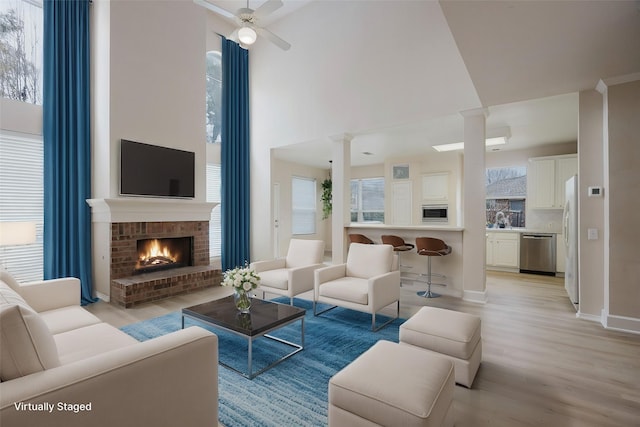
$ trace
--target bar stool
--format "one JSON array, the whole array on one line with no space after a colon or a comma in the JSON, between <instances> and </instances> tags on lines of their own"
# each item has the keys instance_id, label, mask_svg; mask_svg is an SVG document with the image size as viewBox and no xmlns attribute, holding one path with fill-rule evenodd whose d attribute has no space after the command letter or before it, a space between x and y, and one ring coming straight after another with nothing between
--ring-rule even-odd
<instances>
[{"instance_id":1,"label":"bar stool","mask_svg":"<svg viewBox=\"0 0 640 427\"><path fill-rule=\"evenodd\" d=\"M451 247L449 246L443 241L439 239L427 237L416 237L417 254L429 257L428 258L427 284L428 286L426 291L422 291L417 293L420 296L427 298L435 298L441 295L431 291L432 279L435 276L444 278L445 276L440 274L432 273L431 258L434 256L445 256L451 253Z\"/></svg>"},{"instance_id":2,"label":"bar stool","mask_svg":"<svg viewBox=\"0 0 640 427\"><path fill-rule=\"evenodd\" d=\"M405 242L401 237L393 235L382 235L381 238L383 244L388 244L394 247L394 251L398 253L398 263L399 269L402 274L402 268L413 268L410 266L401 264L400 259L400 253L404 252L409 251L415 248L415 245Z\"/></svg>"},{"instance_id":3,"label":"bar stool","mask_svg":"<svg viewBox=\"0 0 640 427\"><path fill-rule=\"evenodd\" d=\"M361 234L349 234L349 239L351 243L373 244L375 243L372 240L365 236Z\"/></svg>"}]
</instances>

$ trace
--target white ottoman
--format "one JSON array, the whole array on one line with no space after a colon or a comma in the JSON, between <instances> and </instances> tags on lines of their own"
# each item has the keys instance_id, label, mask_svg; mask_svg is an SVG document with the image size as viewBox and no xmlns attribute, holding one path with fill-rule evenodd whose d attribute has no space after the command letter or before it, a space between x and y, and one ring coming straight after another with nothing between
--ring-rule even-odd
<instances>
[{"instance_id":1,"label":"white ottoman","mask_svg":"<svg viewBox=\"0 0 640 427\"><path fill-rule=\"evenodd\" d=\"M400 342L423 348L448 357L455 363L455 382L470 388L472 384L480 364L482 356L481 331L481 319L477 316L455 311L431 307L422 307L416 314L400 326L399 337Z\"/></svg>"},{"instance_id":2,"label":"white ottoman","mask_svg":"<svg viewBox=\"0 0 640 427\"><path fill-rule=\"evenodd\" d=\"M453 406L454 378L453 363L449 360L418 348L385 341L379 341L330 379L328 393L329 402L328 425L337 427L392 426L453 426Z\"/></svg>"}]
</instances>

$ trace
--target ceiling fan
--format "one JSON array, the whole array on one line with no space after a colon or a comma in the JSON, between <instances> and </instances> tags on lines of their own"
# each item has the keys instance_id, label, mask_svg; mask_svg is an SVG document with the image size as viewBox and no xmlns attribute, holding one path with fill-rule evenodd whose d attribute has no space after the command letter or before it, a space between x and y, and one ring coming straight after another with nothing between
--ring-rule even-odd
<instances>
[{"instance_id":1,"label":"ceiling fan","mask_svg":"<svg viewBox=\"0 0 640 427\"><path fill-rule=\"evenodd\" d=\"M282 49L286 51L292 46L290 44L272 32L264 28L257 25L259 20L269 15L284 5L282 0L268 0L255 10L249 8L249 0L247 0L247 7L239 9L235 14L205 0L194 0L195 3L208 9L224 17L234 19L239 27L229 36L229 39L240 42L243 47L249 46L255 42L258 36L263 37Z\"/></svg>"}]
</instances>

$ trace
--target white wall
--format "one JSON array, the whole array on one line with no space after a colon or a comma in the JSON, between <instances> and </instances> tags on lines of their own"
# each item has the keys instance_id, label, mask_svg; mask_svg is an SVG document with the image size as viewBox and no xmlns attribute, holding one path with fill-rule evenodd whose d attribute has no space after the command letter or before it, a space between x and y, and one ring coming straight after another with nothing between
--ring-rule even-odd
<instances>
[{"instance_id":1,"label":"white wall","mask_svg":"<svg viewBox=\"0 0 640 427\"><path fill-rule=\"evenodd\" d=\"M587 191L589 186L603 186L604 182L603 161L603 104L602 95L594 90L580 92L579 99L579 138L578 142L579 164L579 188L578 192L579 200L579 259L578 268L580 311L581 315L599 320L604 303L604 198L588 197ZM587 240L587 231L590 227L598 230L599 240Z\"/></svg>"},{"instance_id":2,"label":"white wall","mask_svg":"<svg viewBox=\"0 0 640 427\"><path fill-rule=\"evenodd\" d=\"M90 9L91 19L91 64L91 120L92 142L92 198L106 198L112 196L112 181L117 182L119 174L118 157L112 158L113 151L117 157L119 152L117 146L112 147L110 116L111 100L111 67L110 62L111 50L110 46L111 22L111 1L95 1ZM109 237L108 230L97 230L94 225L93 239L95 243L98 233ZM108 272L108 268L97 263L94 268L102 269ZM119 186L115 184L114 190L117 195ZM105 272L99 272L98 275L104 276Z\"/></svg>"},{"instance_id":3,"label":"white wall","mask_svg":"<svg viewBox=\"0 0 640 427\"><path fill-rule=\"evenodd\" d=\"M328 177L328 170L318 168L314 168L299 164L289 162L274 158L272 161L272 174L271 179L272 185L277 183L280 187L279 213L279 223L278 242L279 252L276 257L281 257L286 255L288 248L290 238L303 239L312 239L325 240L325 249L330 250L330 240L327 245L327 233L325 229L330 228L331 219L322 220L321 182ZM316 183L316 200L317 204L316 221L316 233L307 235L292 235L292 180L293 176L306 178L315 179ZM271 212L271 203L251 209L264 215L269 215Z\"/></svg>"},{"instance_id":4,"label":"white wall","mask_svg":"<svg viewBox=\"0 0 640 427\"><path fill-rule=\"evenodd\" d=\"M462 109L478 106L479 102L438 2L392 1L318 1L311 3L269 28L292 43L292 48L285 52L262 40L251 51L253 91L252 109L261 113L254 118L254 129L271 144L284 145L322 138L348 131L366 130L424 118L456 113ZM433 81L443 82L434 91ZM427 18L430 26L424 25Z\"/></svg>"},{"instance_id":5,"label":"white wall","mask_svg":"<svg viewBox=\"0 0 640 427\"><path fill-rule=\"evenodd\" d=\"M94 132L94 198L117 197L119 193L119 142L121 138L196 152L196 176L195 201L205 201L205 84L206 16L204 9L187 0L173 1L151 1L131 1L95 2L93 9L94 110L93 114Z\"/></svg>"},{"instance_id":6,"label":"white wall","mask_svg":"<svg viewBox=\"0 0 640 427\"><path fill-rule=\"evenodd\" d=\"M270 26L271 30L292 43L292 48L285 52L263 40L258 41L250 53L252 110L252 206L268 204L270 200L270 189L267 182L259 178L271 174L268 162L270 148L314 140L326 140L335 135L382 128L433 117L439 117L479 106L479 101L438 2L394 1L363 2L359 1L319 1L310 3L285 19ZM263 258L270 251L270 219L252 215L252 258ZM434 89L433 81L443 82Z\"/></svg>"}]
</instances>

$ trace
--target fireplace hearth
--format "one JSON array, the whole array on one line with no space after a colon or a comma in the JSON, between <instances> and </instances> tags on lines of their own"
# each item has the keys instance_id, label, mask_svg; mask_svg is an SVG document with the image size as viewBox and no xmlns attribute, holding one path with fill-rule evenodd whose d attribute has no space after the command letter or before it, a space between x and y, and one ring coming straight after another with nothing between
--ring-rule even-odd
<instances>
[{"instance_id":1,"label":"fireplace hearth","mask_svg":"<svg viewBox=\"0 0 640 427\"><path fill-rule=\"evenodd\" d=\"M139 274L189 266L193 266L193 259L192 255L193 251L193 237L178 237L174 238L164 238L142 239L137 240L137 259L133 274Z\"/></svg>"}]
</instances>

